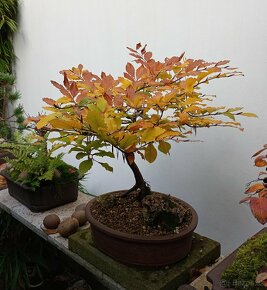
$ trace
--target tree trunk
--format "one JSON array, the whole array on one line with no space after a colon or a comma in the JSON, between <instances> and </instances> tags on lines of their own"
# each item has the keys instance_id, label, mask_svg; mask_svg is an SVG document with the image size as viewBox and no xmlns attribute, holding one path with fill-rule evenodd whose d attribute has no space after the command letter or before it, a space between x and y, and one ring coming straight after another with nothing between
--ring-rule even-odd
<instances>
[{"instance_id":1,"label":"tree trunk","mask_svg":"<svg viewBox=\"0 0 267 290\"><path fill-rule=\"evenodd\" d=\"M150 187L144 179L137 165L134 160L134 153L125 153L125 157L128 165L132 171L134 175L135 179L135 185L127 191L122 194L121 196L123 197L132 192L136 190L140 190L139 192L138 199L141 201L143 198L151 193Z\"/></svg>"}]
</instances>

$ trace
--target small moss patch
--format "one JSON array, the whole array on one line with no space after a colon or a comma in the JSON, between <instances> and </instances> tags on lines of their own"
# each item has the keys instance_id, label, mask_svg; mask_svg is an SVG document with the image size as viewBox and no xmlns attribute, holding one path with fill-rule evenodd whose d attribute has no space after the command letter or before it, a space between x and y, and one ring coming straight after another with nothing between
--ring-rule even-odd
<instances>
[{"instance_id":1,"label":"small moss patch","mask_svg":"<svg viewBox=\"0 0 267 290\"><path fill-rule=\"evenodd\" d=\"M241 246L236 255L236 257L232 265L226 269L222 276L222 283L229 288L233 288L237 290L256 290L267 289L261 284L256 284L255 280L257 275L261 268L267 266L267 232L259 235L248 240L245 244Z\"/></svg>"},{"instance_id":2,"label":"small moss patch","mask_svg":"<svg viewBox=\"0 0 267 290\"><path fill-rule=\"evenodd\" d=\"M120 263L107 256L96 248L92 239L91 231L87 229L76 233L69 237L69 249L81 257L90 264L94 266L99 270L104 273L123 287L128 290L172 290L177 289L177 287L189 281L195 269L199 269L215 261L220 255L220 243L194 233L193 240L192 249L188 257L177 263L170 266L152 270L143 269L131 266L127 266Z\"/></svg>"}]
</instances>

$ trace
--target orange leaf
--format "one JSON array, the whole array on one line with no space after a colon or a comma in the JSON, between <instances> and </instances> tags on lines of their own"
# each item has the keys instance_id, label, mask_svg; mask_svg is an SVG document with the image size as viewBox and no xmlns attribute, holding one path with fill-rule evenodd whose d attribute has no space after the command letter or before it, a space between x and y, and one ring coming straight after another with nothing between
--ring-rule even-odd
<instances>
[{"instance_id":1,"label":"orange leaf","mask_svg":"<svg viewBox=\"0 0 267 290\"><path fill-rule=\"evenodd\" d=\"M134 66L130 63L127 63L126 68L126 70L130 76L134 77L135 75L135 70Z\"/></svg>"},{"instance_id":2,"label":"orange leaf","mask_svg":"<svg viewBox=\"0 0 267 290\"><path fill-rule=\"evenodd\" d=\"M56 101L50 98L43 98L43 101L49 105L51 106L55 106L53 105L57 102Z\"/></svg>"},{"instance_id":3,"label":"orange leaf","mask_svg":"<svg viewBox=\"0 0 267 290\"><path fill-rule=\"evenodd\" d=\"M72 82L70 87L70 91L73 97L74 97L78 94L78 90L76 82Z\"/></svg>"},{"instance_id":4,"label":"orange leaf","mask_svg":"<svg viewBox=\"0 0 267 290\"><path fill-rule=\"evenodd\" d=\"M265 224L267 221L267 198L261 197L257 198L255 197L251 197L250 201L250 205L251 211L252 213L255 217L261 224Z\"/></svg>"},{"instance_id":5,"label":"orange leaf","mask_svg":"<svg viewBox=\"0 0 267 290\"><path fill-rule=\"evenodd\" d=\"M65 87L68 89L70 88L70 86L67 76L66 72L64 72L64 81L63 82Z\"/></svg>"},{"instance_id":6,"label":"orange leaf","mask_svg":"<svg viewBox=\"0 0 267 290\"><path fill-rule=\"evenodd\" d=\"M267 166L267 161L263 159L266 159L266 155L261 155L257 157L254 162L255 162L255 166L260 167L262 167Z\"/></svg>"},{"instance_id":7,"label":"orange leaf","mask_svg":"<svg viewBox=\"0 0 267 290\"><path fill-rule=\"evenodd\" d=\"M136 71L136 76L139 81L140 77L141 79L142 77L147 71L147 70L142 64Z\"/></svg>"},{"instance_id":8,"label":"orange leaf","mask_svg":"<svg viewBox=\"0 0 267 290\"><path fill-rule=\"evenodd\" d=\"M152 54L151 52L146 52L148 53L145 53L144 57L147 62L150 58L151 60Z\"/></svg>"},{"instance_id":9,"label":"orange leaf","mask_svg":"<svg viewBox=\"0 0 267 290\"><path fill-rule=\"evenodd\" d=\"M264 185L262 183L259 183L255 184L247 188L245 192L246 194L256 192L256 191L264 189Z\"/></svg>"},{"instance_id":10,"label":"orange leaf","mask_svg":"<svg viewBox=\"0 0 267 290\"><path fill-rule=\"evenodd\" d=\"M66 96L71 97L71 94L67 91L69 90L67 90L61 85L54 81L51 81L52 84L58 89L59 89L62 94Z\"/></svg>"}]
</instances>

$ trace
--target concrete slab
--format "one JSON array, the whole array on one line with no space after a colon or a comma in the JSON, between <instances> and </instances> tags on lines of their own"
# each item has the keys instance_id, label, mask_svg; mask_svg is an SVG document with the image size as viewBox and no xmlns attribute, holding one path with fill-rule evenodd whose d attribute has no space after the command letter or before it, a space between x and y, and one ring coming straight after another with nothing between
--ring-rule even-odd
<instances>
[{"instance_id":1,"label":"concrete slab","mask_svg":"<svg viewBox=\"0 0 267 290\"><path fill-rule=\"evenodd\" d=\"M190 280L190 276L194 269L199 269L214 262L220 255L220 244L217 242L196 234L194 236L192 249L188 257L177 263L171 266L155 270L148 270L127 266L115 261L101 252L96 248L92 239L90 229L86 229L75 234L69 237L69 249L80 256L86 261L94 266L120 285L123 289L132 290L172 290L177 289L178 286L188 282Z\"/></svg>"}]
</instances>

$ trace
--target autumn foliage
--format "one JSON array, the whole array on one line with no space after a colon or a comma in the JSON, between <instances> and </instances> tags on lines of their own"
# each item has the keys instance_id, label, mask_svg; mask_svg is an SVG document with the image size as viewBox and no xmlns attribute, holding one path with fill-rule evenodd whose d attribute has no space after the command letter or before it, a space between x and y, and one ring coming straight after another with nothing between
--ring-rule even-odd
<instances>
[{"instance_id":1,"label":"autumn foliage","mask_svg":"<svg viewBox=\"0 0 267 290\"><path fill-rule=\"evenodd\" d=\"M107 163L100 161L98 157L114 157L114 152L121 152L135 175L136 183L132 189L149 190L135 162L135 153L139 154L143 159L151 163L156 160L158 152L170 155L171 141L177 142L188 141L191 135L197 128L210 127L232 127L241 129L240 123L236 121L236 116L256 116L250 113L244 113L241 108L214 107L210 105L215 97L214 95L207 95L201 92L201 86L207 84L212 80L242 75L236 69L229 66L229 61L207 62L203 60L186 59L183 54L158 61L153 58L152 53L146 50L146 46L142 46L139 42L135 48L128 48L133 61L126 64L125 71L122 76L116 78L103 72L99 76L85 69L80 65L69 70L60 71L64 79L62 84L52 81L53 85L60 91L61 95L58 99L44 98L45 108L49 114L28 119L35 122L37 129L55 131L59 133L58 137L51 139L54 144L54 149L64 146L71 146L70 152L76 152L76 158L81 159L80 168L83 172L89 171L95 161L111 172L113 168Z\"/></svg>"},{"instance_id":2,"label":"autumn foliage","mask_svg":"<svg viewBox=\"0 0 267 290\"><path fill-rule=\"evenodd\" d=\"M253 181L248 184L245 192L248 196L240 201L240 203L247 202L249 205L252 213L255 217L261 224L265 224L267 221L267 171L266 173L267 168L267 155L262 153L267 150L267 144L265 144L262 149L256 152L252 157L254 159L254 163L256 167L262 168L266 169L265 171L261 170L258 176L258 179Z\"/></svg>"}]
</instances>

